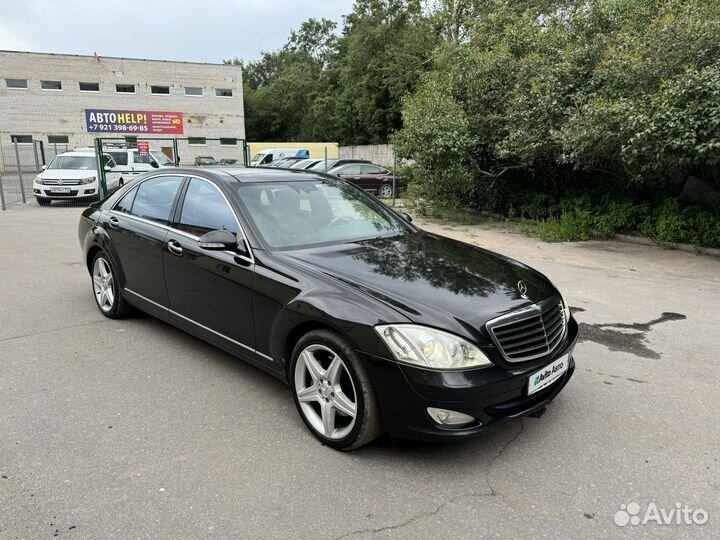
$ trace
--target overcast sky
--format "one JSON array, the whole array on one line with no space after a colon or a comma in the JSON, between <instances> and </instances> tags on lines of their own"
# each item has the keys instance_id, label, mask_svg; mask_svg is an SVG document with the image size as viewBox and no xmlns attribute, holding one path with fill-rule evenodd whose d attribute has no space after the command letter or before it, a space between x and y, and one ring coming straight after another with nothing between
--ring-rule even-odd
<instances>
[{"instance_id":1,"label":"overcast sky","mask_svg":"<svg viewBox=\"0 0 720 540\"><path fill-rule=\"evenodd\" d=\"M291 30L310 17L331 19L341 24L341 16L351 11L353 0L47 0L7 0L0 10L0 49L44 52L98 55L217 63L236 56L247 59L257 59L262 51L275 49L283 45Z\"/></svg>"}]
</instances>

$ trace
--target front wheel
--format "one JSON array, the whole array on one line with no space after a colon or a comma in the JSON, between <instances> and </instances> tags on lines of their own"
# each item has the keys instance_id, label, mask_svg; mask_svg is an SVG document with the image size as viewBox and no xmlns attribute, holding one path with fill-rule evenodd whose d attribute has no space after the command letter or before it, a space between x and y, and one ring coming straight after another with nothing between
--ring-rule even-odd
<instances>
[{"instance_id":1,"label":"front wheel","mask_svg":"<svg viewBox=\"0 0 720 540\"><path fill-rule=\"evenodd\" d=\"M393 195L393 189L391 184L383 184L380 188L379 192L380 198L391 198Z\"/></svg>"},{"instance_id":2,"label":"front wheel","mask_svg":"<svg viewBox=\"0 0 720 540\"><path fill-rule=\"evenodd\" d=\"M369 443L383 433L374 389L360 358L352 347L341 336L326 330L311 331L301 338L294 348L290 369L291 386L296 406L305 424L316 437L326 445L342 450L351 450Z\"/></svg>"},{"instance_id":3,"label":"front wheel","mask_svg":"<svg viewBox=\"0 0 720 540\"><path fill-rule=\"evenodd\" d=\"M37 203L41 206L50 206L51 202L51 200L47 198L36 197L36 199Z\"/></svg>"},{"instance_id":4,"label":"front wheel","mask_svg":"<svg viewBox=\"0 0 720 540\"><path fill-rule=\"evenodd\" d=\"M111 262L103 251L96 253L92 263L92 283L95 300L102 314L107 317L112 318L121 318L131 310L120 294L115 272Z\"/></svg>"}]
</instances>

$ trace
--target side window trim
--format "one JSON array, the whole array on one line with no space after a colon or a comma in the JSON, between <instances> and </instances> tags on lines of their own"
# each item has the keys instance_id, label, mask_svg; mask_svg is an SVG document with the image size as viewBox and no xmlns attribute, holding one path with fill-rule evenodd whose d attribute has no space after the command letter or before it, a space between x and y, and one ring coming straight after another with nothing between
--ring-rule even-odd
<instances>
[{"instance_id":1,"label":"side window trim","mask_svg":"<svg viewBox=\"0 0 720 540\"><path fill-rule=\"evenodd\" d=\"M116 209L120 202L129 194L135 190L135 195L130 210L132 213L137 196L137 192L142 184L151 180L163 177L178 177L182 178L182 182L174 198L169 217L167 222L172 223L174 212L180 196L187 182L187 177L176 173L167 173L163 174L159 174L146 178L139 182L126 192L113 206L110 211L142 222L166 229L170 229L172 225L160 223L129 213L122 212Z\"/></svg>"},{"instance_id":2,"label":"side window trim","mask_svg":"<svg viewBox=\"0 0 720 540\"><path fill-rule=\"evenodd\" d=\"M200 237L177 228L189 186L191 180L195 179L207 183L221 195L230 211L237 225L242 238L251 257L236 255L240 258L247 260L254 264L254 255L247 236L234 208L230 203L226 195L216 184L209 180L198 176L188 175L184 184L179 193L181 196L177 201L177 207L170 228L174 232L196 240Z\"/></svg>"}]
</instances>

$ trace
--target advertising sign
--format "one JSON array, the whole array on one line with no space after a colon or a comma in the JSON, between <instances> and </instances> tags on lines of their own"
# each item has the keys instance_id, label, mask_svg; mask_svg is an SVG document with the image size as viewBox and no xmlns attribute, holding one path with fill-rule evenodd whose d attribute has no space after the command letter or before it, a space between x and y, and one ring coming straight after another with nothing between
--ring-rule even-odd
<instances>
[{"instance_id":1,"label":"advertising sign","mask_svg":"<svg viewBox=\"0 0 720 540\"><path fill-rule=\"evenodd\" d=\"M180 135L184 134L183 119L183 112L171 112L124 110L112 110L86 109L85 113L87 133L115 133Z\"/></svg>"},{"instance_id":2,"label":"advertising sign","mask_svg":"<svg viewBox=\"0 0 720 540\"><path fill-rule=\"evenodd\" d=\"M137 142L137 146L138 154L143 155L150 155L149 141L145 140L143 141L139 141Z\"/></svg>"}]
</instances>

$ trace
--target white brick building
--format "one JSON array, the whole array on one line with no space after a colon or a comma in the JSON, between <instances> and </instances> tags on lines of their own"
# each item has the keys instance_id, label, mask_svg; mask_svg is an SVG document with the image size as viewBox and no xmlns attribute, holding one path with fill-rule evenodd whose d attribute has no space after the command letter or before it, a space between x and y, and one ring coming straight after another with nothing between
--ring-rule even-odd
<instances>
[{"instance_id":1,"label":"white brick building","mask_svg":"<svg viewBox=\"0 0 720 540\"><path fill-rule=\"evenodd\" d=\"M182 113L182 137L191 137L188 148L195 155L213 154L209 148L212 144L205 138L223 138L213 144L231 147L238 140L245 138L241 67L232 65L196 63L8 51L0 51L0 146L7 148L14 141L29 145L33 140L42 141L44 145L67 144L69 148L91 145L95 136L115 137L125 135L116 133L93 134L87 131L85 109L175 112Z\"/></svg>"}]
</instances>

